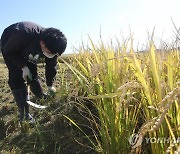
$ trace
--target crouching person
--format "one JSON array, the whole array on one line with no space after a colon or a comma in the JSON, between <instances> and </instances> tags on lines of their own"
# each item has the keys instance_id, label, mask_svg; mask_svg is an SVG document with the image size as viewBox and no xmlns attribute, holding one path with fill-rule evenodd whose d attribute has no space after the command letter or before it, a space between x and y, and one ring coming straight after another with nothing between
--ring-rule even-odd
<instances>
[{"instance_id":1,"label":"crouching person","mask_svg":"<svg viewBox=\"0 0 180 154\"><path fill-rule=\"evenodd\" d=\"M11 25L4 30L1 39L1 43L2 53L4 60L9 72L9 78L8 83L9 85L19 110L19 119L22 123L23 120L29 120L30 122L34 121L33 117L29 112L29 108L27 102L27 90L26 81L29 81L30 89L34 95L40 98L46 97L46 95L44 94L38 79L37 64L41 58L44 58L46 63L45 68L46 84L48 88L49 93L51 94L55 92L55 87L54 89L53 84L56 73L57 57L61 55L65 51L67 43L67 40L65 36L60 30L53 28L45 28L37 24L30 22L20 22Z\"/></svg>"}]
</instances>

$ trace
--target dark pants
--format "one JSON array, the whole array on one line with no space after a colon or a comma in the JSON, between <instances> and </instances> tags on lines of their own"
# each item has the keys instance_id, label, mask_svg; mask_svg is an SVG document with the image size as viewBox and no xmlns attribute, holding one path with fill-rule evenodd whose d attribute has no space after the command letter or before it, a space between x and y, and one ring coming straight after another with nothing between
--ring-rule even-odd
<instances>
[{"instance_id":1,"label":"dark pants","mask_svg":"<svg viewBox=\"0 0 180 154\"><path fill-rule=\"evenodd\" d=\"M15 90L24 88L26 87L25 82L25 81L22 76L22 70L10 61L10 60L3 56L4 58L5 64L6 64L9 71L9 78L8 83L11 89L11 90ZM39 82L38 79L37 69L37 65L29 62L27 62L26 65L29 69L32 74L32 82L31 80L30 84L32 83Z\"/></svg>"}]
</instances>

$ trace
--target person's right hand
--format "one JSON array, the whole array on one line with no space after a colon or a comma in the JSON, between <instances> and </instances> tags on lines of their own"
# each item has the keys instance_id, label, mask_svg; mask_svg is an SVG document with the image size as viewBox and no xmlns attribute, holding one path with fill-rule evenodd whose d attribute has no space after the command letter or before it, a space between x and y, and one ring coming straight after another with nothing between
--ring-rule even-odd
<instances>
[{"instance_id":1,"label":"person's right hand","mask_svg":"<svg viewBox=\"0 0 180 154\"><path fill-rule=\"evenodd\" d=\"M22 69L23 73L23 76L22 76L26 82L27 81L30 80L31 82L32 78L32 75L28 67L26 66L25 65Z\"/></svg>"}]
</instances>

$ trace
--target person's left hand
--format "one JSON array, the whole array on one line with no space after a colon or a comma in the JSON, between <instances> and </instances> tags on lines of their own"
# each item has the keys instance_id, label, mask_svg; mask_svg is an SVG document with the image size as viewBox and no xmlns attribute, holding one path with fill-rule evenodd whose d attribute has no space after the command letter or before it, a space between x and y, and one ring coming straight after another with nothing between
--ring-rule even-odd
<instances>
[{"instance_id":1,"label":"person's left hand","mask_svg":"<svg viewBox=\"0 0 180 154\"><path fill-rule=\"evenodd\" d=\"M51 95L55 95L56 92L56 88L53 86L48 86L48 94Z\"/></svg>"}]
</instances>

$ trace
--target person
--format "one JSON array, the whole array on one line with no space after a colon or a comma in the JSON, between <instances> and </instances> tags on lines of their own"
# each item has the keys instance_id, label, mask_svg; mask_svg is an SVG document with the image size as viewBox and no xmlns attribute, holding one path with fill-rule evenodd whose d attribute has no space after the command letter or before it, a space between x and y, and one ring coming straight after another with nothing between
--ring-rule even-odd
<instances>
[{"instance_id":1,"label":"person","mask_svg":"<svg viewBox=\"0 0 180 154\"><path fill-rule=\"evenodd\" d=\"M19 114L18 115L19 119L21 122L24 120L34 121L34 119L29 112L29 107L27 103L27 87L26 83L27 81L33 94L39 98L46 97L39 82L38 77L37 68L37 64L43 57L45 60L45 69L46 83L49 93L54 93L56 89L53 86L53 84L56 74L57 57L61 55L65 51L67 44L67 39L65 35L58 29L54 28L46 28L32 22L19 22L13 24L6 28L4 30L1 37L1 48L3 57L8 69L9 73L9 78L8 83L9 85L15 100L18 107Z\"/></svg>"}]
</instances>

